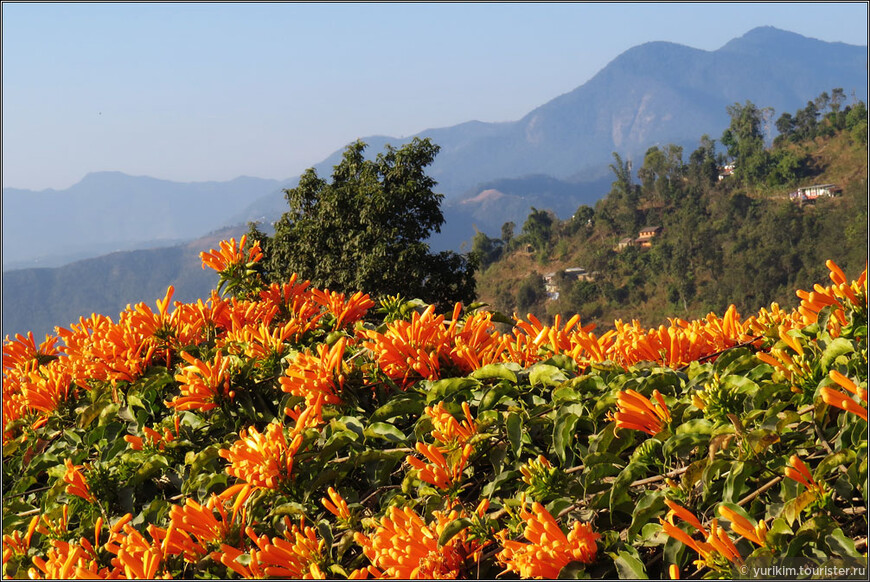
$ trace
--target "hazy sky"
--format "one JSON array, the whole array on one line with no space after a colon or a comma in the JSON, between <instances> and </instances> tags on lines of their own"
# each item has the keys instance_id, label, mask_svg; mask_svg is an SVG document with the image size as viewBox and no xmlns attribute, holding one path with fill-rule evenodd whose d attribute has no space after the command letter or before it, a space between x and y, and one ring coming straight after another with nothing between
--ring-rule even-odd
<instances>
[{"instance_id":1,"label":"hazy sky","mask_svg":"<svg viewBox=\"0 0 870 582\"><path fill-rule=\"evenodd\" d=\"M376 4L348 3L140 3L98 4L4 2L2 7L2 76L3 186L36 189L69 187L91 171L113 170L180 181L228 180L243 175L282 179L297 175L354 139L375 134L399 137L472 120L513 121L553 98L580 86L620 53L645 41L664 40L712 51L757 26L768 25L827 41L867 45L867 3L445 3Z\"/></svg>"}]
</instances>

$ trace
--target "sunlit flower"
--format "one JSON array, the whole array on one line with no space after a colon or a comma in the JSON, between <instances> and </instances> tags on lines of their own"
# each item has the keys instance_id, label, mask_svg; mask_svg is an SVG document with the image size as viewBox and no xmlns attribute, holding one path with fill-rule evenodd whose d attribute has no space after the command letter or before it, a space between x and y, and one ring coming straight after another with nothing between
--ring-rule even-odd
<instances>
[{"instance_id":1,"label":"sunlit flower","mask_svg":"<svg viewBox=\"0 0 870 582\"><path fill-rule=\"evenodd\" d=\"M243 235L237 245L235 238L232 238L228 241L225 240L220 242L220 249L212 249L207 252L201 252L200 256L202 260L202 268L210 267L217 272L225 272L228 268L241 264L257 263L263 256L259 241L255 241L247 253L244 250L247 240L247 236Z\"/></svg>"},{"instance_id":2,"label":"sunlit flower","mask_svg":"<svg viewBox=\"0 0 870 582\"><path fill-rule=\"evenodd\" d=\"M432 420L434 428L432 435L435 439L445 444L465 444L477 433L477 424L471 414L470 407L466 401L461 404L465 419L460 423L444 408L443 403L439 402L434 406L427 406L424 413Z\"/></svg>"},{"instance_id":3,"label":"sunlit flower","mask_svg":"<svg viewBox=\"0 0 870 582\"><path fill-rule=\"evenodd\" d=\"M671 417L663 397L657 390L653 390L654 403L641 394L632 389L617 392L617 412L608 414L608 418L615 421L617 428L625 428L643 431L652 436L658 433L671 421Z\"/></svg>"},{"instance_id":4,"label":"sunlit flower","mask_svg":"<svg viewBox=\"0 0 870 582\"><path fill-rule=\"evenodd\" d=\"M665 520L659 520L664 533L688 546L699 555L699 559L694 563L699 567L705 566L717 569L727 568L731 564L742 564L742 559L733 542L725 531L718 525L718 521L714 518L710 523L709 528L705 528L697 517L688 510L672 501L665 499L670 509ZM695 539L687 533L675 525L673 520L675 516L686 522L701 533L706 539L702 541Z\"/></svg>"},{"instance_id":5,"label":"sunlit flower","mask_svg":"<svg viewBox=\"0 0 870 582\"><path fill-rule=\"evenodd\" d=\"M462 448L452 451L436 445L429 445L422 442L417 442L416 447L417 451L424 455L431 462L427 463L411 455L406 456L406 460L411 466L419 471L419 478L442 489L449 489L456 483L460 481L470 456L473 451L472 445L466 444Z\"/></svg>"},{"instance_id":6,"label":"sunlit flower","mask_svg":"<svg viewBox=\"0 0 870 582\"><path fill-rule=\"evenodd\" d=\"M25 556L31 544L31 539L35 531L39 521L39 516L35 515L31 520L26 531L23 535L20 531L15 530L10 534L3 536L2 541L3 550L2 557L2 563L5 564L14 556Z\"/></svg>"},{"instance_id":7,"label":"sunlit flower","mask_svg":"<svg viewBox=\"0 0 870 582\"><path fill-rule=\"evenodd\" d=\"M358 291L345 301L345 294L332 291L314 289L311 293L312 299L325 308L327 313L331 314L334 319L333 330L339 330L351 325L362 319L371 307L375 305L374 301L368 295Z\"/></svg>"},{"instance_id":8,"label":"sunlit flower","mask_svg":"<svg viewBox=\"0 0 870 582\"><path fill-rule=\"evenodd\" d=\"M347 338L342 337L331 347L321 343L317 347L317 356L307 353L300 353L286 370L284 375L279 379L282 390L296 396L304 397L307 404L311 405L321 396L324 404L339 404L343 401L339 395L344 385L345 377L343 370L343 359Z\"/></svg>"},{"instance_id":9,"label":"sunlit flower","mask_svg":"<svg viewBox=\"0 0 870 582\"><path fill-rule=\"evenodd\" d=\"M766 541L767 527L764 520L759 521L755 526L748 520L738 513L725 505L720 505L718 509L721 516L728 520L731 524L731 528L734 532L760 546L766 546Z\"/></svg>"},{"instance_id":10,"label":"sunlit flower","mask_svg":"<svg viewBox=\"0 0 870 582\"><path fill-rule=\"evenodd\" d=\"M817 497L821 497L826 494L827 490L825 483L816 481L807 467L797 455L790 455L789 463L784 470L785 476L805 486L809 492L811 492Z\"/></svg>"},{"instance_id":11,"label":"sunlit flower","mask_svg":"<svg viewBox=\"0 0 870 582\"><path fill-rule=\"evenodd\" d=\"M66 471L63 477L63 481L67 483L66 490L68 494L75 495L90 503L97 501L90 491L88 484L84 476L81 472L82 465L73 465L69 459L65 459L65 463Z\"/></svg>"},{"instance_id":12,"label":"sunlit flower","mask_svg":"<svg viewBox=\"0 0 870 582\"><path fill-rule=\"evenodd\" d=\"M386 332L382 334L376 331L365 331L369 341L363 345L373 352L377 358L380 369L390 378L406 385L414 376L432 380L440 376L441 359L448 359L451 346L444 324L444 315L434 316L435 305L429 305L422 314L414 312L410 321L398 320L388 324Z\"/></svg>"},{"instance_id":13,"label":"sunlit flower","mask_svg":"<svg viewBox=\"0 0 870 582\"><path fill-rule=\"evenodd\" d=\"M303 438L301 434L296 434L288 445L282 425L274 422L269 424L263 433L258 432L253 426L243 430L239 433L240 438L228 449L221 449L218 454L231 464L225 469L229 475L234 476L253 486L271 489L277 489L282 482L288 481L291 477L295 455L301 445Z\"/></svg>"},{"instance_id":14,"label":"sunlit flower","mask_svg":"<svg viewBox=\"0 0 870 582\"><path fill-rule=\"evenodd\" d=\"M245 529L246 534L257 546L246 552L227 544L220 544L220 551L211 552L212 559L223 564L244 578L321 579L327 578L322 570L324 542L317 539L315 530L302 522L298 525L290 523L289 518L285 518L286 528L282 537L270 537L264 534L259 536L249 527Z\"/></svg>"},{"instance_id":15,"label":"sunlit flower","mask_svg":"<svg viewBox=\"0 0 870 582\"><path fill-rule=\"evenodd\" d=\"M343 521L348 521L351 516L350 511L346 502L338 492L334 488L330 486L327 491L329 498L322 498L321 501L322 505L331 513Z\"/></svg>"},{"instance_id":16,"label":"sunlit flower","mask_svg":"<svg viewBox=\"0 0 870 582\"><path fill-rule=\"evenodd\" d=\"M166 443L173 442L179 433L179 417L176 415L174 419L175 423L175 433L165 427L162 434L149 427L141 427L145 438L133 435L125 435L124 440L130 444L130 448L134 450L142 450L146 448L152 448L158 450L165 450Z\"/></svg>"},{"instance_id":17,"label":"sunlit flower","mask_svg":"<svg viewBox=\"0 0 870 582\"><path fill-rule=\"evenodd\" d=\"M235 395L230 383L231 377L231 359L223 357L221 353L217 352L212 362L204 362L185 352L181 352L182 358L190 364L174 377L180 384L181 395L166 403L167 406L179 411L190 410L206 411L217 407L223 398L233 399Z\"/></svg>"},{"instance_id":18,"label":"sunlit flower","mask_svg":"<svg viewBox=\"0 0 870 582\"><path fill-rule=\"evenodd\" d=\"M866 405L867 401L867 390L856 385L853 381L836 370L830 370L829 377L833 380L841 387L857 397L864 402L863 406L844 393L829 386L825 386L820 389L820 393L824 402L828 404L854 414L866 421L868 418L868 414Z\"/></svg>"},{"instance_id":19,"label":"sunlit flower","mask_svg":"<svg viewBox=\"0 0 870 582\"><path fill-rule=\"evenodd\" d=\"M456 510L446 513L434 512L435 521L427 525L413 509L390 506L387 516L380 519L374 532L369 536L356 532L355 541L363 547L363 551L375 567L382 571L384 577L398 579L456 579L462 574L465 560L476 553L481 545L477 542L467 539L466 529L454 535L444 546L439 546L438 540L445 526L461 516Z\"/></svg>"},{"instance_id":20,"label":"sunlit flower","mask_svg":"<svg viewBox=\"0 0 870 582\"><path fill-rule=\"evenodd\" d=\"M520 518L526 523L523 535L531 543L525 543L506 539L506 532L500 532L503 549L497 555L498 561L506 567L506 571L516 572L521 578L558 578L561 568L575 560L589 565L595 561L597 552L597 541L601 536L594 532L589 524L575 522L566 536L555 520L540 503L534 502L530 511L523 507L520 512Z\"/></svg>"}]
</instances>

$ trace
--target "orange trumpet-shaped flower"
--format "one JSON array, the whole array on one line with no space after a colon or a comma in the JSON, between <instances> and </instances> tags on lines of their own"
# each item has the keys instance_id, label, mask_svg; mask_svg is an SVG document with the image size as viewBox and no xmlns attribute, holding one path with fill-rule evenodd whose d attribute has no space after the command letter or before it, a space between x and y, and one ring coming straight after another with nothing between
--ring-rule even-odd
<instances>
[{"instance_id":1,"label":"orange trumpet-shaped flower","mask_svg":"<svg viewBox=\"0 0 870 582\"><path fill-rule=\"evenodd\" d=\"M615 421L617 428L626 428L643 431L652 436L659 432L671 421L671 417L663 397L657 390L653 390L654 403L641 394L633 390L629 390L617 392L617 413L608 413L608 418Z\"/></svg>"},{"instance_id":2,"label":"orange trumpet-shaped flower","mask_svg":"<svg viewBox=\"0 0 870 582\"><path fill-rule=\"evenodd\" d=\"M812 475L807 467L797 455L792 455L789 460L789 464L784 469L785 476L793 480L806 486L809 491L813 491L816 495L820 495L824 493L825 489L825 485L814 480Z\"/></svg>"},{"instance_id":3,"label":"orange trumpet-shaped flower","mask_svg":"<svg viewBox=\"0 0 870 582\"><path fill-rule=\"evenodd\" d=\"M506 571L513 571L523 578L557 578L561 569L570 562L577 561L589 564L595 561L597 550L596 541L601 537L587 524L576 521L566 537L554 519L540 503L534 501L530 512L524 506L520 512L520 516L526 523L523 536L531 543L507 540L505 530L496 535L502 539L503 550L497 554L498 561L506 567Z\"/></svg>"},{"instance_id":4,"label":"orange trumpet-shaped flower","mask_svg":"<svg viewBox=\"0 0 870 582\"><path fill-rule=\"evenodd\" d=\"M350 511L346 502L338 492L334 488L330 486L327 491L329 498L322 498L321 502L326 509L341 520L348 521L351 516Z\"/></svg>"},{"instance_id":5,"label":"orange trumpet-shaped flower","mask_svg":"<svg viewBox=\"0 0 870 582\"><path fill-rule=\"evenodd\" d=\"M4 535L2 539L3 552L2 553L2 563L5 564L14 556L25 556L31 544L31 539L39 521L39 516L35 515L30 522L26 533L22 536L21 532L17 530L8 535Z\"/></svg>"},{"instance_id":6,"label":"orange trumpet-shaped flower","mask_svg":"<svg viewBox=\"0 0 870 582\"><path fill-rule=\"evenodd\" d=\"M307 405L312 406L321 396L324 404L339 404L343 401L339 395L344 385L343 360L347 338L342 337L331 347L324 344L317 345L317 356L307 353L300 353L279 380L282 390L296 396L304 397Z\"/></svg>"},{"instance_id":7,"label":"orange trumpet-shaped flower","mask_svg":"<svg viewBox=\"0 0 870 582\"><path fill-rule=\"evenodd\" d=\"M449 451L439 446L417 442L416 449L431 462L427 463L411 455L407 456L406 461L414 468L419 470L419 478L441 489L449 489L452 485L460 480L474 447L467 443L461 450L449 455L450 463L445 455Z\"/></svg>"},{"instance_id":8,"label":"orange trumpet-shaped flower","mask_svg":"<svg viewBox=\"0 0 870 582\"><path fill-rule=\"evenodd\" d=\"M345 295L341 293L315 289L310 293L313 299L335 317L333 329L337 330L342 329L359 321L375 303L368 295L358 291L345 301Z\"/></svg>"},{"instance_id":9,"label":"orange trumpet-shaped flower","mask_svg":"<svg viewBox=\"0 0 870 582\"><path fill-rule=\"evenodd\" d=\"M407 383L413 375L432 380L439 378L441 358L448 358L452 345L444 324L444 315L434 316L435 305L429 305L422 314L414 312L410 321L397 320L387 325L387 331L382 334L375 331L365 332L370 340L363 345L374 353L383 372L392 379Z\"/></svg>"},{"instance_id":10,"label":"orange trumpet-shaped flower","mask_svg":"<svg viewBox=\"0 0 870 582\"><path fill-rule=\"evenodd\" d=\"M69 459L65 459L65 463L66 471L62 479L67 483L66 490L68 494L75 495L85 500L90 503L97 501L90 491L89 487L85 478L81 471L83 466L79 465L73 465Z\"/></svg>"},{"instance_id":11,"label":"orange trumpet-shaped flower","mask_svg":"<svg viewBox=\"0 0 870 582\"><path fill-rule=\"evenodd\" d=\"M220 241L220 249L211 249L210 251L199 253L202 260L202 269L209 267L218 272L223 272L229 267L244 263L255 263L262 259L263 256L259 241L255 241L247 253L244 252L244 248L247 241L246 235L243 235L237 245L235 238L225 241Z\"/></svg>"},{"instance_id":12,"label":"orange trumpet-shaped flower","mask_svg":"<svg viewBox=\"0 0 870 582\"><path fill-rule=\"evenodd\" d=\"M167 406L181 411L188 410L195 410L206 411L216 408L223 397L233 399L235 394L230 385L231 373L231 360L223 357L221 353L217 352L212 362L203 362L183 351L181 355L190 365L183 368L174 378L180 383L181 395L166 403Z\"/></svg>"},{"instance_id":13,"label":"orange trumpet-shaped flower","mask_svg":"<svg viewBox=\"0 0 870 582\"><path fill-rule=\"evenodd\" d=\"M227 473L238 478L255 487L275 489L284 481L289 480L292 474L294 457L302 442L302 434L296 434L289 445L285 438L283 426L273 421L261 435L253 426L240 431L240 438L228 449L221 449L218 454L231 463L226 469Z\"/></svg>"},{"instance_id":14,"label":"orange trumpet-shaped flower","mask_svg":"<svg viewBox=\"0 0 870 582\"><path fill-rule=\"evenodd\" d=\"M298 526L290 522L289 518L285 518L286 528L282 537L257 536L249 526L245 531L249 538L255 542L257 548L250 551L251 571L257 570L269 577L289 579L325 579L326 577L320 566L324 559L323 553L325 541L317 538L315 529L305 525L303 519Z\"/></svg>"},{"instance_id":15,"label":"orange trumpet-shaped flower","mask_svg":"<svg viewBox=\"0 0 870 582\"><path fill-rule=\"evenodd\" d=\"M742 559L733 542L725 531L720 527L716 519L712 520L708 529L703 527L697 517L685 508L673 502L666 503L671 509L664 520L659 520L663 530L668 536L681 542L694 550L700 556L700 560L694 562L700 567L705 565L712 567L717 565L717 555L734 564L742 564ZM681 529L673 523L673 516L680 517L706 537L705 541L697 540Z\"/></svg>"},{"instance_id":16,"label":"orange trumpet-shaped flower","mask_svg":"<svg viewBox=\"0 0 870 582\"><path fill-rule=\"evenodd\" d=\"M757 525L753 526L751 522L730 508L724 505L720 505L718 509L721 516L730 521L732 530L739 535L752 542L760 546L766 546L765 538L767 531L766 523L762 520Z\"/></svg>"},{"instance_id":17,"label":"orange trumpet-shaped flower","mask_svg":"<svg viewBox=\"0 0 870 582\"><path fill-rule=\"evenodd\" d=\"M466 540L466 529L455 535L444 546L439 546L438 539L445 526L462 515L455 510L448 513L434 512L435 521L427 525L412 509L391 506L387 515L382 518L371 536L356 532L355 539L374 566L383 572L383 577L397 579L454 579L460 576L466 558L474 554L480 547L479 543Z\"/></svg>"},{"instance_id":18,"label":"orange trumpet-shaped flower","mask_svg":"<svg viewBox=\"0 0 870 582\"><path fill-rule=\"evenodd\" d=\"M471 414L470 408L467 402L461 404L466 419L462 422L457 421L444 407L440 401L435 406L427 406L424 413L432 420L434 428L432 435L435 439L445 444L453 443L462 445L468 442L477 432L477 424Z\"/></svg>"},{"instance_id":19,"label":"orange trumpet-shaped flower","mask_svg":"<svg viewBox=\"0 0 870 582\"><path fill-rule=\"evenodd\" d=\"M868 413L866 405L867 401L867 390L856 385L852 380L835 370L831 370L828 376L840 386L852 394L857 396L866 404L863 406L856 402L846 394L829 386L822 387L820 391L823 401L828 404L854 414L866 421L868 418Z\"/></svg>"}]
</instances>

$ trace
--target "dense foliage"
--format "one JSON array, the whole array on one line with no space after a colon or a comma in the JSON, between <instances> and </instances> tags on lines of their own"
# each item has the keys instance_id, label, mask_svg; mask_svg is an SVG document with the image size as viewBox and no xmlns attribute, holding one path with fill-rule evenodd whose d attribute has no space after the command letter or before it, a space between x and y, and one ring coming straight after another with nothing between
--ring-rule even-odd
<instances>
[{"instance_id":1,"label":"dense foliage","mask_svg":"<svg viewBox=\"0 0 870 582\"><path fill-rule=\"evenodd\" d=\"M861 102L843 108L829 98L827 114L818 113L812 131L796 125L792 132L779 136L771 149L763 148L764 127L771 114L750 103L729 107L733 122L721 139L728 153L717 152L716 142L705 135L686 161L681 146L651 146L637 169L616 153L611 168L615 177L609 194L593 206L582 206L566 221L533 208L518 237L493 239L480 232L472 242L483 268L478 277L478 297L504 312L532 310L539 317L580 313L585 319L608 327L614 319L640 318L648 322L664 321L667 316L698 317L710 311L723 312L732 302L742 311L754 311L775 301L785 305L791 304L795 287L810 286L824 276L824 261L831 258L848 270L857 271L865 265L867 245L867 144L855 137L866 130L866 109ZM834 181L842 190L839 196L799 206L787 195L799 187ZM542 291L530 300L528 283L530 269L540 273L555 272L560 296L553 301ZM649 248L618 248L618 242L625 238L633 240L646 225L662 227ZM581 267L596 275L589 280L564 278L565 267ZM718 179L724 163L734 161L734 174Z\"/></svg>"},{"instance_id":2,"label":"dense foliage","mask_svg":"<svg viewBox=\"0 0 870 582\"><path fill-rule=\"evenodd\" d=\"M31 335L5 340L3 350L3 576L41 578L311 578L676 577L763 576L765 566L866 567L867 495L867 269L854 282L829 261L831 284L798 293L802 305L791 312L772 305L745 319L735 310L647 330L634 321L598 335L577 316L544 324L531 315L501 333L494 323L507 318L473 305L440 315L433 306L394 297L377 305L361 291L351 295L316 288L295 276L269 285L259 280L260 244L231 240L202 257L236 298L213 293L208 301L172 304L172 288L153 310L146 304L132 305L115 320L96 313L38 344Z\"/></svg>"},{"instance_id":3,"label":"dense foliage","mask_svg":"<svg viewBox=\"0 0 870 582\"><path fill-rule=\"evenodd\" d=\"M364 158L365 144L359 141L347 147L339 164L334 167L331 183L321 179L313 168L305 172L296 188L284 190L290 208L275 224L274 236L268 237L253 225L248 236L260 241L265 257L259 267L269 282L284 281L294 272L304 273L316 285L343 292L365 289L375 297L400 293L447 307L457 301L470 302L474 297L474 264L466 257L450 251L431 253L425 240L434 232L439 232L444 219L440 206L443 195L434 193L435 181L424 173L440 149L428 139L415 139L398 149L389 146L372 161Z\"/></svg>"}]
</instances>

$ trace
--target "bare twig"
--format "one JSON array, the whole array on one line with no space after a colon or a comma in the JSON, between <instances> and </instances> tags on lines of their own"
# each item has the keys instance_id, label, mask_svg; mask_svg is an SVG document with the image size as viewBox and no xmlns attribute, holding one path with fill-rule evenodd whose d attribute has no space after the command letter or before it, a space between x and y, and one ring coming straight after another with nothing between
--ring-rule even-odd
<instances>
[{"instance_id":1,"label":"bare twig","mask_svg":"<svg viewBox=\"0 0 870 582\"><path fill-rule=\"evenodd\" d=\"M750 502L760 495L768 490L774 486L782 480L784 476L777 476L772 479L764 485L758 489L748 495L742 499L736 504L741 507Z\"/></svg>"}]
</instances>

